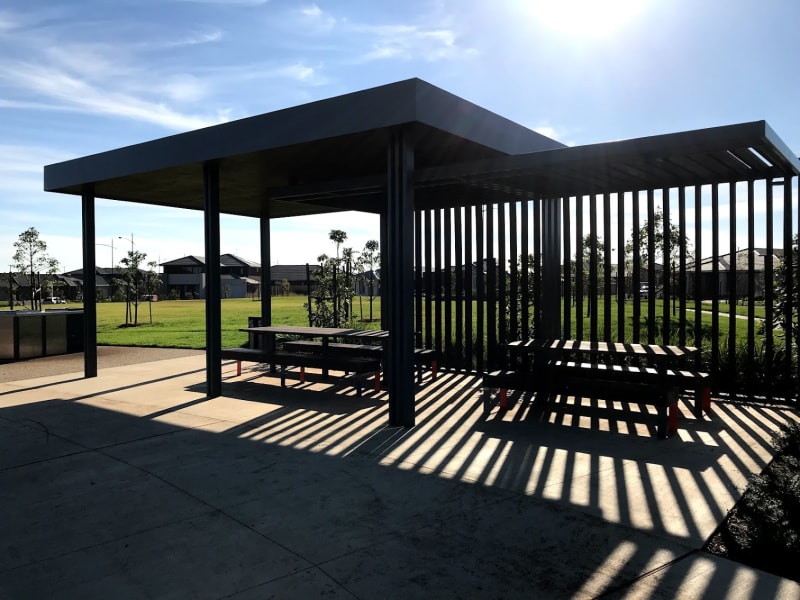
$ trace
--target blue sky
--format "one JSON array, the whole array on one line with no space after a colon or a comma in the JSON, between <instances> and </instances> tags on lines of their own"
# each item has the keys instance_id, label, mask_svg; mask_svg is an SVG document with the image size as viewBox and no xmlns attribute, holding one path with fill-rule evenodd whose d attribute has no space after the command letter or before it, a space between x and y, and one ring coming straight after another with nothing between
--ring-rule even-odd
<instances>
[{"instance_id":1,"label":"blue sky","mask_svg":"<svg viewBox=\"0 0 800 600\"><path fill-rule=\"evenodd\" d=\"M800 17L798 0L580 0L416 1L147 0L2 1L0 13L0 269L8 269L18 234L35 226L64 270L81 267L79 198L42 192L42 169L47 164L416 76L567 144L576 145L765 119L794 152L800 154L800 84L797 33ZM131 235L148 260L168 260L188 254L203 254L202 214L97 200L98 264L106 266L129 250ZM349 233L349 244L357 250L378 234L375 217L347 214L273 222L272 259L283 264L313 262L319 254L334 252L326 234L335 227ZM222 250L258 261L258 223L248 219L222 218Z\"/></svg>"}]
</instances>

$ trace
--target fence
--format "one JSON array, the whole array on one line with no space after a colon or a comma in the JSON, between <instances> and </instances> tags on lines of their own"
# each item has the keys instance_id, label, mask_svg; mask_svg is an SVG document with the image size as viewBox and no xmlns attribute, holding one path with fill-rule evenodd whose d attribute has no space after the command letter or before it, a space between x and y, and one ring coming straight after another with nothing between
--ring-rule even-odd
<instances>
[{"instance_id":1,"label":"fence","mask_svg":"<svg viewBox=\"0 0 800 600\"><path fill-rule=\"evenodd\" d=\"M797 298L781 291L799 280L795 261L788 260L800 219L797 178L789 177L550 199L522 199L487 190L458 208L419 209L415 213L415 324L418 345L438 349L447 368L480 371L504 365L508 359L503 345L510 340L541 335L596 340L692 345L700 347L702 366L716 375L717 391L736 397L797 400L799 341L793 329L773 328L775 318L784 323L797 323Z\"/></svg>"}]
</instances>

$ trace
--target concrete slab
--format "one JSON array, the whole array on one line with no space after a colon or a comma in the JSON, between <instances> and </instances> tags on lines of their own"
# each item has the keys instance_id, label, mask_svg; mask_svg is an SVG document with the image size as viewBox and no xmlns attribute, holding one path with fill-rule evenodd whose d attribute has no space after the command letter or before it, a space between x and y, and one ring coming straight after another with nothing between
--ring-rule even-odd
<instances>
[{"instance_id":1,"label":"concrete slab","mask_svg":"<svg viewBox=\"0 0 800 600\"><path fill-rule=\"evenodd\" d=\"M253 369L236 378L226 371L223 398L205 399L202 356L101 370L98 378L84 381L73 375L0 384L0 479L0 597L307 597L323 595L339 598L519 597L748 598L767 597L800 598L799 585L697 551L739 496L749 476L771 459L770 435L780 423L798 416L787 408L717 403L713 417L693 420L686 405L678 437L656 441L646 407L563 398L543 403L520 401L506 411L483 414L478 379L448 374L418 390L418 426L412 430L388 428L385 393L355 397L350 386L312 378L283 390L275 379Z\"/></svg>"}]
</instances>

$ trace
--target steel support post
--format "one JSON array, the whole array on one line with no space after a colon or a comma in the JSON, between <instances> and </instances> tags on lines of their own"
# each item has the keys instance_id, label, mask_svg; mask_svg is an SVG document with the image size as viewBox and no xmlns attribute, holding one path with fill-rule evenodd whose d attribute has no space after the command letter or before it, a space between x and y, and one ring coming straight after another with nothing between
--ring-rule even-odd
<instances>
[{"instance_id":1,"label":"steel support post","mask_svg":"<svg viewBox=\"0 0 800 600\"><path fill-rule=\"evenodd\" d=\"M206 284L206 361L207 395L210 399L221 395L221 303L220 230L219 181L219 166L215 161L204 164L204 217Z\"/></svg>"},{"instance_id":2,"label":"steel support post","mask_svg":"<svg viewBox=\"0 0 800 600\"><path fill-rule=\"evenodd\" d=\"M82 227L83 249L83 282L84 328L83 334L84 358L84 377L97 377L97 319L96 296L96 258L95 225L95 197L93 184L85 184L82 188Z\"/></svg>"},{"instance_id":3,"label":"steel support post","mask_svg":"<svg viewBox=\"0 0 800 600\"><path fill-rule=\"evenodd\" d=\"M267 326L271 325L271 247L270 210L269 201L265 200L262 209L260 220L260 257L262 273L261 278L261 326Z\"/></svg>"},{"instance_id":4,"label":"steel support post","mask_svg":"<svg viewBox=\"0 0 800 600\"><path fill-rule=\"evenodd\" d=\"M414 168L414 147L409 130L399 129L393 132L388 148L388 181L386 213L383 217L386 227L386 249L383 253L385 272L382 281L386 288L384 296L388 301L382 308L387 311L390 334L387 349L387 359L389 402L389 423L394 426L414 427L415 423L414 370L413 358L414 346L413 296L414 206L413 176Z\"/></svg>"},{"instance_id":5,"label":"steel support post","mask_svg":"<svg viewBox=\"0 0 800 600\"><path fill-rule=\"evenodd\" d=\"M555 338L559 336L561 328L561 291L562 287L561 278L561 221L560 206L561 202L557 199L542 200L542 273L541 298L537 299L541 306L541 315L540 328L536 335Z\"/></svg>"}]
</instances>

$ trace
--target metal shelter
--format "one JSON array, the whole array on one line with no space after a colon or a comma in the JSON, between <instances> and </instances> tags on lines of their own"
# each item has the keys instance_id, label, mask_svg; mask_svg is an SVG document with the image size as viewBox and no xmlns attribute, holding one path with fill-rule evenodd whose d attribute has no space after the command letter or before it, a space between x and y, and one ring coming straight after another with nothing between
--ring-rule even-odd
<instances>
[{"instance_id":1,"label":"metal shelter","mask_svg":"<svg viewBox=\"0 0 800 600\"><path fill-rule=\"evenodd\" d=\"M490 197L505 202L535 200L541 203L537 252L542 256L540 290L559 288L564 240L562 201L565 197L798 176L800 163L763 121L704 130L569 148L423 81L413 79L46 166L44 170L44 190L82 196L85 289L92 290L95 259L94 202L96 197L205 211L205 251L208 283L206 309L207 387L209 397L221 394L221 328L219 274L219 213L253 217L260 220L261 265L270 265L270 220L276 218L352 210L380 214L382 259L383 328L390 330L386 365L389 385L389 420L392 425L414 426L413 354L420 296L415 294L415 272L422 259L414 238L420 236L420 211L478 205ZM542 294L536 310L544 331L557 334L562 320L559 294ZM85 304L85 376L96 376L96 310L92 303ZM263 295L261 308L262 324L271 323L270 296Z\"/></svg>"}]
</instances>

